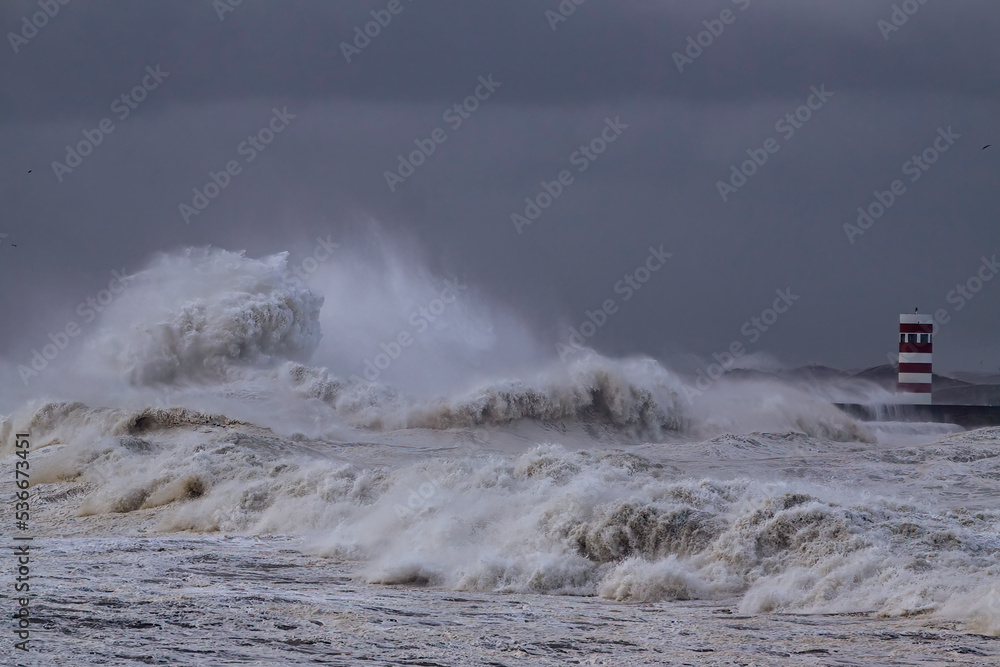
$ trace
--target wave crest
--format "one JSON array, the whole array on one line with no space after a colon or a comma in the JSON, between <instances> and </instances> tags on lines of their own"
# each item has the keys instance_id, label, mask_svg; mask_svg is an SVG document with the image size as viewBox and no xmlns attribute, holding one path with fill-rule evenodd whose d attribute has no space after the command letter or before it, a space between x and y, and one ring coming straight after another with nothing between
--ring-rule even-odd
<instances>
[{"instance_id":1,"label":"wave crest","mask_svg":"<svg viewBox=\"0 0 1000 667\"><path fill-rule=\"evenodd\" d=\"M100 331L90 341L90 355L96 363L108 364L134 386L232 379L234 367L288 360L307 361L321 340L319 315L324 298L288 273L286 252L259 259L245 258L244 253L208 248L193 248L177 254L157 256L147 269L130 277L127 291L103 312Z\"/></svg>"},{"instance_id":2,"label":"wave crest","mask_svg":"<svg viewBox=\"0 0 1000 667\"><path fill-rule=\"evenodd\" d=\"M591 354L565 366L555 365L527 380L496 380L455 396L433 399L409 398L382 384L333 378L326 370L288 364L281 370L285 378L300 394L326 402L358 426L373 428L418 428L441 429L509 424L521 420L550 421L571 420L590 425L605 425L641 436L655 437L665 431L676 431L682 428L684 420L679 401L679 383L672 374L651 359L613 360Z\"/></svg>"}]
</instances>

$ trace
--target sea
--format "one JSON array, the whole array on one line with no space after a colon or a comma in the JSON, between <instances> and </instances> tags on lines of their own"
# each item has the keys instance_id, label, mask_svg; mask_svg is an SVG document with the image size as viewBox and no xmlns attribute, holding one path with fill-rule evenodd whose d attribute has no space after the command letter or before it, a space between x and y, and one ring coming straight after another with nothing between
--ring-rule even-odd
<instances>
[{"instance_id":1,"label":"sea","mask_svg":"<svg viewBox=\"0 0 1000 667\"><path fill-rule=\"evenodd\" d=\"M3 361L10 379L0 395L0 465L3 471L3 663L14 665L1000 665L1000 427L968 431L949 424L856 421L833 403L892 401L885 389L855 378L728 373L705 382L649 356L611 357L578 345L561 357L509 308L456 278L380 249L296 270L288 252L257 258L219 248L188 248L155 256L39 377L18 380L19 358ZM18 588L16 548L30 544L28 591ZM29 478L28 501L17 498L17 469ZM28 651L15 647L26 616ZM27 502L28 521L15 521L17 502Z\"/></svg>"}]
</instances>

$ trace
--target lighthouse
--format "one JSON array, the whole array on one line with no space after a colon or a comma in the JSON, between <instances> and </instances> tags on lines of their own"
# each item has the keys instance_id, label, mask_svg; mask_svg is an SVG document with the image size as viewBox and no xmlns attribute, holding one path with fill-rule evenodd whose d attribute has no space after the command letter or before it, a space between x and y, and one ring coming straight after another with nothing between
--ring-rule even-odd
<instances>
[{"instance_id":1,"label":"lighthouse","mask_svg":"<svg viewBox=\"0 0 1000 667\"><path fill-rule=\"evenodd\" d=\"M934 321L932 315L914 314L900 314L899 321L899 353L897 394L900 403L932 405L932 341Z\"/></svg>"},{"instance_id":2,"label":"lighthouse","mask_svg":"<svg viewBox=\"0 0 1000 667\"><path fill-rule=\"evenodd\" d=\"M898 385L892 405L881 403L836 403L837 407L853 417L866 421L916 421L958 425L964 428L975 429L991 426L1000 426L1000 402L992 398L988 387L967 386L968 391L939 392L938 401L932 401L932 353L934 322L932 315L921 315L916 310L911 314L899 315ZM877 371L880 378L883 365L869 371ZM958 397L965 398L964 403L954 402ZM990 403L983 403L984 395Z\"/></svg>"}]
</instances>

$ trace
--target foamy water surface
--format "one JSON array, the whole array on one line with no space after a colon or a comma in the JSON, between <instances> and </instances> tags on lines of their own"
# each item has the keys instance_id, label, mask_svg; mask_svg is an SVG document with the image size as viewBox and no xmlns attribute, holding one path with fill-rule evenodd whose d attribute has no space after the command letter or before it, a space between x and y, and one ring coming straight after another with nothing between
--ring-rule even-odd
<instances>
[{"instance_id":1,"label":"foamy water surface","mask_svg":"<svg viewBox=\"0 0 1000 667\"><path fill-rule=\"evenodd\" d=\"M442 329L419 342L408 359L373 382L357 374L358 364L393 327L391 314L440 293L436 277L416 269L374 272L372 312L349 315L343 285L361 269L330 268L327 290L290 278L281 255L257 261L220 250L160 257L135 278L135 292L115 303L58 382L39 384L32 394L4 397L10 411L1 424L4 461L13 466L13 432L30 432L36 555L32 590L42 664L237 664L562 664L989 664L1000 656L1000 428L966 432L950 425L857 422L831 405L847 393L879 395L877 387L724 380L693 399L682 377L652 358L610 359L583 349L566 363L544 357L521 325L471 299L442 315ZM416 380L438 364L442 375L424 391ZM354 327L371 335L355 339L342 332Z\"/></svg>"}]
</instances>

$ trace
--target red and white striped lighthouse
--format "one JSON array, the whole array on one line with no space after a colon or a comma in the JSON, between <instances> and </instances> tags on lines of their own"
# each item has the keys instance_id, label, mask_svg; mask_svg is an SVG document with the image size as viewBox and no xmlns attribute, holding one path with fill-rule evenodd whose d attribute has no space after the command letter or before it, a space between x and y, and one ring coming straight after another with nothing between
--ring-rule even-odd
<instances>
[{"instance_id":1,"label":"red and white striped lighthouse","mask_svg":"<svg viewBox=\"0 0 1000 667\"><path fill-rule=\"evenodd\" d=\"M899 325L899 364L897 392L901 403L916 404L932 404L932 341L934 321L932 315L914 314L900 314Z\"/></svg>"}]
</instances>

